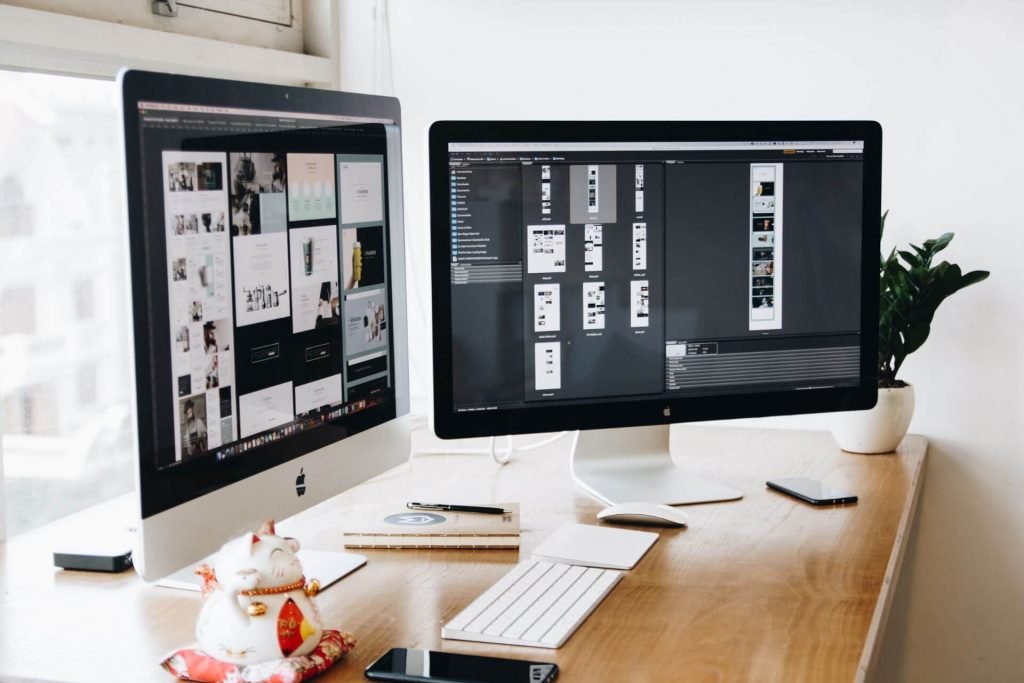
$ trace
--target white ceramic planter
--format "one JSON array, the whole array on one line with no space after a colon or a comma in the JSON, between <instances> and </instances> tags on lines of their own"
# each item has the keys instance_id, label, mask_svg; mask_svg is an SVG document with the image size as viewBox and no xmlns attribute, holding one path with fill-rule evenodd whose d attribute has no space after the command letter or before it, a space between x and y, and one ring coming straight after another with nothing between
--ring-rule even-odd
<instances>
[{"instance_id":1,"label":"white ceramic planter","mask_svg":"<svg viewBox=\"0 0 1024 683\"><path fill-rule=\"evenodd\" d=\"M878 393L878 401L875 407L869 410L835 413L831 421L831 431L840 448L845 451L870 454L891 452L895 450L907 432L914 411L915 399L913 386L909 385L899 388L879 388Z\"/></svg>"}]
</instances>

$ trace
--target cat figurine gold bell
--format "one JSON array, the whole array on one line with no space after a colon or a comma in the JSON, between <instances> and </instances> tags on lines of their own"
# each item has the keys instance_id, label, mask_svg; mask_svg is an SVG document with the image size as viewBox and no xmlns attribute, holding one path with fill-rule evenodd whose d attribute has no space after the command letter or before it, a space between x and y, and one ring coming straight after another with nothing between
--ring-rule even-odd
<instances>
[{"instance_id":1,"label":"cat figurine gold bell","mask_svg":"<svg viewBox=\"0 0 1024 683\"><path fill-rule=\"evenodd\" d=\"M222 547L213 568L203 565L195 570L203 579L204 603L197 622L196 635L200 648L207 654L219 660L236 664L252 664L311 653L320 641L323 630L322 618L312 598L320 588L315 579L307 584L298 556L299 543L295 539L276 536L273 521L268 521L256 532L231 541Z\"/></svg>"}]
</instances>

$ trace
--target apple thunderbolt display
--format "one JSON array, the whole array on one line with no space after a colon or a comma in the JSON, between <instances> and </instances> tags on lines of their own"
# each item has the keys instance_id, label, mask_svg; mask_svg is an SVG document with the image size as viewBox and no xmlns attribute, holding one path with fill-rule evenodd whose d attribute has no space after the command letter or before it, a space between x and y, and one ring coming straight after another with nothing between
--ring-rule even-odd
<instances>
[{"instance_id":1,"label":"apple thunderbolt display","mask_svg":"<svg viewBox=\"0 0 1024 683\"><path fill-rule=\"evenodd\" d=\"M873 406L876 395L881 128L872 122L438 122L429 131L436 431L448 438L578 429L572 465L577 484L606 503L641 501L676 504L739 498L740 491L691 476L669 458L669 423L856 409Z\"/></svg>"},{"instance_id":2,"label":"apple thunderbolt display","mask_svg":"<svg viewBox=\"0 0 1024 683\"><path fill-rule=\"evenodd\" d=\"M142 577L153 581L194 564L230 538L268 518L282 519L402 462L409 453L408 396L399 104L392 98L128 71L121 76L131 270L139 490L141 523L135 562ZM341 559L340 573L359 565L359 556Z\"/></svg>"}]
</instances>

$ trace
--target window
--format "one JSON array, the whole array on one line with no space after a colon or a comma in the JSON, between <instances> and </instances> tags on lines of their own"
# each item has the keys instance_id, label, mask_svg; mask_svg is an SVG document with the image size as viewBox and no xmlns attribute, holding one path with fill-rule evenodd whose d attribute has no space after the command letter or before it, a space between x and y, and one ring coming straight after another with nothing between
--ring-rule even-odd
<instances>
[{"instance_id":1,"label":"window","mask_svg":"<svg viewBox=\"0 0 1024 683\"><path fill-rule=\"evenodd\" d=\"M7 506L7 533L12 535L132 490L134 470L129 403L129 334L123 208L115 86L113 81L0 71L0 120L17 122L9 126L19 134L0 136L0 399L4 490ZM99 292L119 294L98 298Z\"/></svg>"},{"instance_id":2,"label":"window","mask_svg":"<svg viewBox=\"0 0 1024 683\"><path fill-rule=\"evenodd\" d=\"M25 199L22 187L17 178L12 175L6 175L0 182L0 239L19 237L29 235L32 231L32 212Z\"/></svg>"},{"instance_id":3,"label":"window","mask_svg":"<svg viewBox=\"0 0 1024 683\"><path fill-rule=\"evenodd\" d=\"M72 300L74 303L74 315L79 320L91 320L94 315L94 304L93 283L89 280L78 280L73 284Z\"/></svg>"},{"instance_id":4,"label":"window","mask_svg":"<svg viewBox=\"0 0 1024 683\"><path fill-rule=\"evenodd\" d=\"M4 433L23 435L52 436L58 432L59 414L57 408L56 393L53 386L46 384L36 384L18 388L4 399Z\"/></svg>"},{"instance_id":5,"label":"window","mask_svg":"<svg viewBox=\"0 0 1024 683\"><path fill-rule=\"evenodd\" d=\"M35 290L29 286L12 286L4 289L0 297L0 335L30 335L34 333L36 312L35 303ZM0 278L4 278L4 274L0 274Z\"/></svg>"},{"instance_id":6,"label":"window","mask_svg":"<svg viewBox=\"0 0 1024 683\"><path fill-rule=\"evenodd\" d=\"M77 396L79 403L87 405L94 404L97 400L98 395L97 388L98 375L97 368L94 364L84 364L77 368Z\"/></svg>"},{"instance_id":7,"label":"window","mask_svg":"<svg viewBox=\"0 0 1024 683\"><path fill-rule=\"evenodd\" d=\"M179 4L177 17L155 15L150 0L134 2L111 0L6 0L0 6L0 67L114 78L121 67L276 83L307 84L331 87L339 82L338 45L341 8L327 0L196 0Z\"/></svg>"},{"instance_id":8,"label":"window","mask_svg":"<svg viewBox=\"0 0 1024 683\"><path fill-rule=\"evenodd\" d=\"M167 6L167 2L107 0L6 0L5 4L66 16L115 23L127 26L230 42L238 44L299 53L303 51L303 23L305 3L300 0L179 0L175 4L176 16L166 16L158 12L157 4Z\"/></svg>"},{"instance_id":9,"label":"window","mask_svg":"<svg viewBox=\"0 0 1024 683\"><path fill-rule=\"evenodd\" d=\"M0 539L127 492L133 488L134 460L129 406L130 366L125 237L115 76L122 67L283 84L335 87L339 80L340 9L334 2L287 0L193 0L178 3L178 17L157 16L151 2L127 3L111 0L0 0L0 120L7 135L0 135L0 460ZM44 71L78 76L40 75Z\"/></svg>"}]
</instances>

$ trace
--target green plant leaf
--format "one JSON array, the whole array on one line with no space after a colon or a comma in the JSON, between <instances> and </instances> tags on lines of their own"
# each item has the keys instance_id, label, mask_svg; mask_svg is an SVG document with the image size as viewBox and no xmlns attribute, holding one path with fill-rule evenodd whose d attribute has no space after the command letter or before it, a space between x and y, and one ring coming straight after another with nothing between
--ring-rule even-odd
<instances>
[{"instance_id":1,"label":"green plant leaf","mask_svg":"<svg viewBox=\"0 0 1024 683\"><path fill-rule=\"evenodd\" d=\"M911 244L910 247L917 253L920 258L922 262L929 261L931 257L932 253L927 248L923 248L917 245Z\"/></svg>"},{"instance_id":2,"label":"green plant leaf","mask_svg":"<svg viewBox=\"0 0 1024 683\"><path fill-rule=\"evenodd\" d=\"M961 288L975 284L989 278L990 272L988 271L975 270L968 273L963 276L962 281Z\"/></svg>"},{"instance_id":3,"label":"green plant leaf","mask_svg":"<svg viewBox=\"0 0 1024 683\"><path fill-rule=\"evenodd\" d=\"M961 287L962 273L959 265L950 264L944 262L939 266L944 266L938 274L937 283L943 299L955 293Z\"/></svg>"},{"instance_id":4,"label":"green plant leaf","mask_svg":"<svg viewBox=\"0 0 1024 683\"><path fill-rule=\"evenodd\" d=\"M933 255L934 255L946 248L952 240L954 236L954 233L946 232L938 238L932 240L928 240L924 243L924 247Z\"/></svg>"},{"instance_id":5,"label":"green plant leaf","mask_svg":"<svg viewBox=\"0 0 1024 683\"><path fill-rule=\"evenodd\" d=\"M922 265L922 259L917 255L911 252L907 251L898 251L899 255L909 264L912 266L918 266L918 267Z\"/></svg>"},{"instance_id":6,"label":"green plant leaf","mask_svg":"<svg viewBox=\"0 0 1024 683\"><path fill-rule=\"evenodd\" d=\"M902 350L905 355L908 355L919 349L927 339L930 334L931 329L930 322L921 321L907 328L905 335L905 340Z\"/></svg>"},{"instance_id":7,"label":"green plant leaf","mask_svg":"<svg viewBox=\"0 0 1024 683\"><path fill-rule=\"evenodd\" d=\"M974 271L964 274L959 265L943 261L936 265L931 264L935 255L947 247L954 237L954 233L944 233L937 238L924 241L921 245L911 244L909 250L893 249L887 257L880 256L879 346L878 361L880 386L899 385L897 375L907 356L919 349L928 339L935 313L944 300L961 289L986 279L989 275L988 271ZM880 217L883 231L888 211Z\"/></svg>"}]
</instances>

